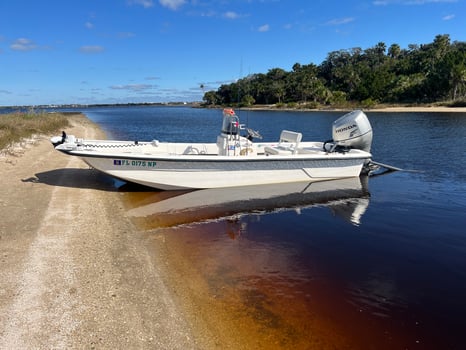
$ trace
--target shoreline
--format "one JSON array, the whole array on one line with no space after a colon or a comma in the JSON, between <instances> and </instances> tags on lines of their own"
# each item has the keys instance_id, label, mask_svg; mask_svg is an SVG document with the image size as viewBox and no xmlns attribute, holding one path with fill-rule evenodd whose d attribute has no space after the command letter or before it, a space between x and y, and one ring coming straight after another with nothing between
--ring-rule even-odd
<instances>
[{"instance_id":1,"label":"shoreline","mask_svg":"<svg viewBox=\"0 0 466 350\"><path fill-rule=\"evenodd\" d=\"M276 105L256 105L248 107L222 106L211 106L205 107L200 105L200 103L176 104L157 104L131 104L131 106L158 107L171 107L175 108L180 107L203 108L210 109L221 109L231 107L239 110L278 111L312 112L345 112L359 109L365 112L377 112L410 113L439 112L466 113L466 106L462 107L454 107L431 105L393 105L369 107L357 106L341 108L337 107L308 108L288 107L276 107ZM89 108L89 106L74 106L72 112L63 112L63 114L72 113L81 113L82 108ZM14 107L0 106L0 111L10 109L14 110L17 109L27 108L27 106L19 107ZM106 107L124 108L129 106L126 104L121 105L103 105ZM102 106L94 106L97 108Z\"/></svg>"},{"instance_id":2,"label":"shoreline","mask_svg":"<svg viewBox=\"0 0 466 350\"><path fill-rule=\"evenodd\" d=\"M426 113L430 112L439 113L446 113L450 112L459 113L466 113L466 107L457 107L431 106L408 106L410 107L402 106L385 107L365 108L361 107L347 108L317 108L319 109L291 108L284 107L282 108L278 108L274 106L260 106L256 107L242 107L238 109L252 111L256 110L261 111L283 111L306 112L347 112L359 109L364 111L368 113L375 112L379 113L383 112L392 113Z\"/></svg>"}]
</instances>

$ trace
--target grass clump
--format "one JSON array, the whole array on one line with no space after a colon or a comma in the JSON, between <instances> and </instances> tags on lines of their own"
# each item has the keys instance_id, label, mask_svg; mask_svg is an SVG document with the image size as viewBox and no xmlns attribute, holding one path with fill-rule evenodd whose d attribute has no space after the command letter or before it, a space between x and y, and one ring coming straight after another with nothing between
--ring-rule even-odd
<instances>
[{"instance_id":1,"label":"grass clump","mask_svg":"<svg viewBox=\"0 0 466 350\"><path fill-rule=\"evenodd\" d=\"M29 111L31 112L19 112L4 114L0 114L0 150L7 148L15 143L20 142L21 140L29 138L33 135L43 134L48 135L69 126L69 122L65 115L60 113L50 113Z\"/></svg>"}]
</instances>

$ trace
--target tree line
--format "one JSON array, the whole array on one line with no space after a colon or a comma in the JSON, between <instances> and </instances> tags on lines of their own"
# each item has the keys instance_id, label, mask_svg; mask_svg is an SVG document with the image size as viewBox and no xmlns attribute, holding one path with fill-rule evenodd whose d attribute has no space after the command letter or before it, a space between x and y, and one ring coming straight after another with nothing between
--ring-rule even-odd
<instances>
[{"instance_id":1,"label":"tree line","mask_svg":"<svg viewBox=\"0 0 466 350\"><path fill-rule=\"evenodd\" d=\"M256 104L271 104L310 108L316 108L320 106L344 106L354 102L369 107L376 104L388 104L448 102L454 105L466 105L466 42L451 41L448 34L436 36L432 43L417 45L409 45L407 49L403 49L396 43L387 48L386 43L380 42L374 46L364 50L359 47L330 52L320 65L295 63L290 72L280 68L270 69L266 74L258 73L249 75L233 83L221 85L216 91L207 91L203 97L203 105L229 105L250 106Z\"/></svg>"}]
</instances>

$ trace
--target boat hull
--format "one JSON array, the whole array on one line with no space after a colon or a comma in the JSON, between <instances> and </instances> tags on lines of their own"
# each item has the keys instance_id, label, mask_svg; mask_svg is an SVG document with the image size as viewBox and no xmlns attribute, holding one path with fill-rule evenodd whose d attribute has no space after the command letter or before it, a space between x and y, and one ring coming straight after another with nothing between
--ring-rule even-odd
<instances>
[{"instance_id":1,"label":"boat hull","mask_svg":"<svg viewBox=\"0 0 466 350\"><path fill-rule=\"evenodd\" d=\"M123 180L163 190L196 189L217 188L297 182L308 182L321 181L359 176L366 158L362 156L356 157L345 154L333 154L323 157L297 156L293 158L270 156L259 156L252 158L239 158L207 156L175 157L129 157L97 156L90 154L73 154L80 157L90 166L104 173ZM68 152L72 154L76 152Z\"/></svg>"}]
</instances>

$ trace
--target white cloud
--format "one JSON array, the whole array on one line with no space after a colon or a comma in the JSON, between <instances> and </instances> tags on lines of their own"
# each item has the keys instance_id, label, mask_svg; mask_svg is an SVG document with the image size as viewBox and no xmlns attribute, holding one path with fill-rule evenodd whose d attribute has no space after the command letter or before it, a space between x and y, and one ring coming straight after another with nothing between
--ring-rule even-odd
<instances>
[{"instance_id":1,"label":"white cloud","mask_svg":"<svg viewBox=\"0 0 466 350\"><path fill-rule=\"evenodd\" d=\"M117 37L121 39L125 39L130 38L135 36L135 34L131 32L119 32L117 35Z\"/></svg>"},{"instance_id":2,"label":"white cloud","mask_svg":"<svg viewBox=\"0 0 466 350\"><path fill-rule=\"evenodd\" d=\"M442 20L449 21L447 20L451 20L456 17L455 16L454 14L450 14L452 15L447 15L443 17L442 16Z\"/></svg>"},{"instance_id":3,"label":"white cloud","mask_svg":"<svg viewBox=\"0 0 466 350\"><path fill-rule=\"evenodd\" d=\"M153 88L153 85L147 84L130 84L126 85L116 85L110 86L111 89L118 90L140 91L148 90Z\"/></svg>"},{"instance_id":4,"label":"white cloud","mask_svg":"<svg viewBox=\"0 0 466 350\"><path fill-rule=\"evenodd\" d=\"M225 18L235 20L235 19L244 18L250 16L247 14L242 14L232 11L226 11L228 12L224 12L221 16Z\"/></svg>"},{"instance_id":5,"label":"white cloud","mask_svg":"<svg viewBox=\"0 0 466 350\"><path fill-rule=\"evenodd\" d=\"M153 1L151 0L128 0L128 3L131 5L141 5L145 8L149 8L153 6Z\"/></svg>"},{"instance_id":6,"label":"white cloud","mask_svg":"<svg viewBox=\"0 0 466 350\"><path fill-rule=\"evenodd\" d=\"M203 17L213 17L217 15L217 14L214 10L210 10L205 12L200 13L200 16Z\"/></svg>"},{"instance_id":7,"label":"white cloud","mask_svg":"<svg viewBox=\"0 0 466 350\"><path fill-rule=\"evenodd\" d=\"M104 49L102 46L96 45L87 45L89 46L84 46L80 47L79 51L82 53L99 53L105 50Z\"/></svg>"},{"instance_id":8,"label":"white cloud","mask_svg":"<svg viewBox=\"0 0 466 350\"><path fill-rule=\"evenodd\" d=\"M84 24L87 29L92 29L94 27L93 23L92 23L88 21L89 22L87 22Z\"/></svg>"},{"instance_id":9,"label":"white cloud","mask_svg":"<svg viewBox=\"0 0 466 350\"><path fill-rule=\"evenodd\" d=\"M347 17L345 18L335 19L331 20L326 23L328 25L341 25L349 23L354 21L355 19L351 17Z\"/></svg>"},{"instance_id":10,"label":"white cloud","mask_svg":"<svg viewBox=\"0 0 466 350\"><path fill-rule=\"evenodd\" d=\"M185 4L186 1L184 0L159 0L160 6L161 4L164 8L165 7L169 8L173 10L177 10L180 7Z\"/></svg>"},{"instance_id":11,"label":"white cloud","mask_svg":"<svg viewBox=\"0 0 466 350\"><path fill-rule=\"evenodd\" d=\"M270 30L270 26L267 24L260 26L258 29L259 32L266 32Z\"/></svg>"},{"instance_id":12,"label":"white cloud","mask_svg":"<svg viewBox=\"0 0 466 350\"><path fill-rule=\"evenodd\" d=\"M230 11L227 12L223 14L224 17L230 19L235 19L239 18L239 16L236 12Z\"/></svg>"},{"instance_id":13,"label":"white cloud","mask_svg":"<svg viewBox=\"0 0 466 350\"><path fill-rule=\"evenodd\" d=\"M20 38L16 40L15 41L14 43L10 45L10 48L15 51L30 51L38 48L37 47L37 46L32 40L24 38Z\"/></svg>"},{"instance_id":14,"label":"white cloud","mask_svg":"<svg viewBox=\"0 0 466 350\"><path fill-rule=\"evenodd\" d=\"M432 3L455 3L459 1L457 0L376 0L371 3L376 6L384 6L393 4L410 5L422 5Z\"/></svg>"},{"instance_id":15,"label":"white cloud","mask_svg":"<svg viewBox=\"0 0 466 350\"><path fill-rule=\"evenodd\" d=\"M409 0L407 1L403 1L403 3L410 5L421 5L429 3L455 3L458 1L456 0Z\"/></svg>"}]
</instances>

